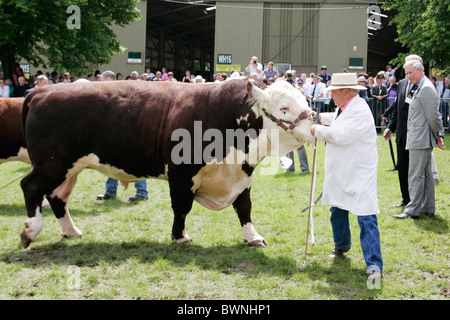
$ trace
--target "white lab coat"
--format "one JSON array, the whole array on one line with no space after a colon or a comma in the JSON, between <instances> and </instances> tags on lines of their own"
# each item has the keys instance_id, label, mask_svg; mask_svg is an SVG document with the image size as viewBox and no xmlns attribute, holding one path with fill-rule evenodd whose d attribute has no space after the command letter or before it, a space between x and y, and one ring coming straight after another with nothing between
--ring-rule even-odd
<instances>
[{"instance_id":1,"label":"white lab coat","mask_svg":"<svg viewBox=\"0 0 450 320\"><path fill-rule=\"evenodd\" d=\"M372 114L364 99L356 95L336 120L337 110L335 113L330 126L318 126L315 132L317 139L326 142L325 169L322 203L349 211L356 215L370 215L379 213L379 209L377 197L377 166L378 162L377 143L377 135Z\"/></svg>"}]
</instances>

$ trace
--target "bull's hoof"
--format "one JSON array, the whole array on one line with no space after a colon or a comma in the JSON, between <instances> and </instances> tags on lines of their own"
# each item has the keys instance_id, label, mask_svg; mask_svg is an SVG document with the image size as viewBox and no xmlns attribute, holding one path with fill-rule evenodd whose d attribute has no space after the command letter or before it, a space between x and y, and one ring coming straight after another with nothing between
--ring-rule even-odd
<instances>
[{"instance_id":1,"label":"bull's hoof","mask_svg":"<svg viewBox=\"0 0 450 320\"><path fill-rule=\"evenodd\" d=\"M253 247L266 247L267 245L267 241L266 243L265 239L255 239L257 240L250 241L244 240L245 244L246 242L248 246Z\"/></svg>"},{"instance_id":2,"label":"bull's hoof","mask_svg":"<svg viewBox=\"0 0 450 320\"><path fill-rule=\"evenodd\" d=\"M77 230L69 233L67 232L62 232L61 235L63 238L68 238L69 240L69 238L73 239L82 237L83 235L81 231Z\"/></svg>"},{"instance_id":3,"label":"bull's hoof","mask_svg":"<svg viewBox=\"0 0 450 320\"><path fill-rule=\"evenodd\" d=\"M192 242L192 240L188 238L181 238L179 239L175 239L176 243L188 243Z\"/></svg>"},{"instance_id":4,"label":"bull's hoof","mask_svg":"<svg viewBox=\"0 0 450 320\"><path fill-rule=\"evenodd\" d=\"M32 241L29 237L25 230L20 234L23 248L27 248L30 244Z\"/></svg>"}]
</instances>

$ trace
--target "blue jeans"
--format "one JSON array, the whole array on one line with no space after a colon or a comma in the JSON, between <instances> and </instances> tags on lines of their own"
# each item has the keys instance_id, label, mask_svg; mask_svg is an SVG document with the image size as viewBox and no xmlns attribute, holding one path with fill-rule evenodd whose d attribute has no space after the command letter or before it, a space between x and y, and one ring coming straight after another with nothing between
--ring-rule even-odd
<instances>
[{"instance_id":1,"label":"blue jeans","mask_svg":"<svg viewBox=\"0 0 450 320\"><path fill-rule=\"evenodd\" d=\"M106 193L110 195L115 197L117 194L118 180L108 177L107 181L106 182ZM142 196L148 197L148 194L146 180L142 180L135 183L136 193Z\"/></svg>"},{"instance_id":2,"label":"blue jeans","mask_svg":"<svg viewBox=\"0 0 450 320\"><path fill-rule=\"evenodd\" d=\"M358 221L360 228L360 238L362 250L367 267L376 266L381 272L383 265L380 244L380 237L378 228L376 215L361 216L358 216ZM349 211L334 207L330 207L331 215L330 219L332 226L334 242L335 242L335 248L343 250L351 248L351 237L349 221Z\"/></svg>"}]
</instances>

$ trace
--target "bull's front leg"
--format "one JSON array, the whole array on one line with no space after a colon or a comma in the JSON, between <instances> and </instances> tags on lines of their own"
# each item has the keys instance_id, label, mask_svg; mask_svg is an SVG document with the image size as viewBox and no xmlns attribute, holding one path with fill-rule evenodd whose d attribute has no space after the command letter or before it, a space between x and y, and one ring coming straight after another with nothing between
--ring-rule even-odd
<instances>
[{"instance_id":1,"label":"bull's front leg","mask_svg":"<svg viewBox=\"0 0 450 320\"><path fill-rule=\"evenodd\" d=\"M242 228L244 237L244 241L250 246L264 247L268 245L265 240L262 236L257 233L251 221L251 206L250 189L246 188L236 199L233 203L233 206L238 215Z\"/></svg>"},{"instance_id":2,"label":"bull's front leg","mask_svg":"<svg viewBox=\"0 0 450 320\"><path fill-rule=\"evenodd\" d=\"M187 215L190 211L192 207L194 198L194 193L188 188L183 188L182 183L171 183L169 179L170 192L172 207L174 214L174 220L172 228L172 233L171 238L178 243L191 242L191 240L185 229L185 220Z\"/></svg>"}]
</instances>

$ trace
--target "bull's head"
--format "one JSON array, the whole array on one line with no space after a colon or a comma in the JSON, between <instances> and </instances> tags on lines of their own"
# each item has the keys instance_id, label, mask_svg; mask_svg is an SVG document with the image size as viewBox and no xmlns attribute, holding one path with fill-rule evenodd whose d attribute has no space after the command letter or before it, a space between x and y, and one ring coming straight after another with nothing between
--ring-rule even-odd
<instances>
[{"instance_id":1,"label":"bull's head","mask_svg":"<svg viewBox=\"0 0 450 320\"><path fill-rule=\"evenodd\" d=\"M252 84L249 80L247 86L248 93L256 102L254 108L257 108L256 112L263 115L264 121L263 126L267 133L271 144L271 150L269 153L275 155L281 155L296 149L305 143L314 141L310 129L313 122L310 116L311 111L304 95L290 84L284 81L278 81L263 90ZM275 131L278 135L278 137L272 133ZM271 140L270 137L276 137Z\"/></svg>"}]
</instances>

